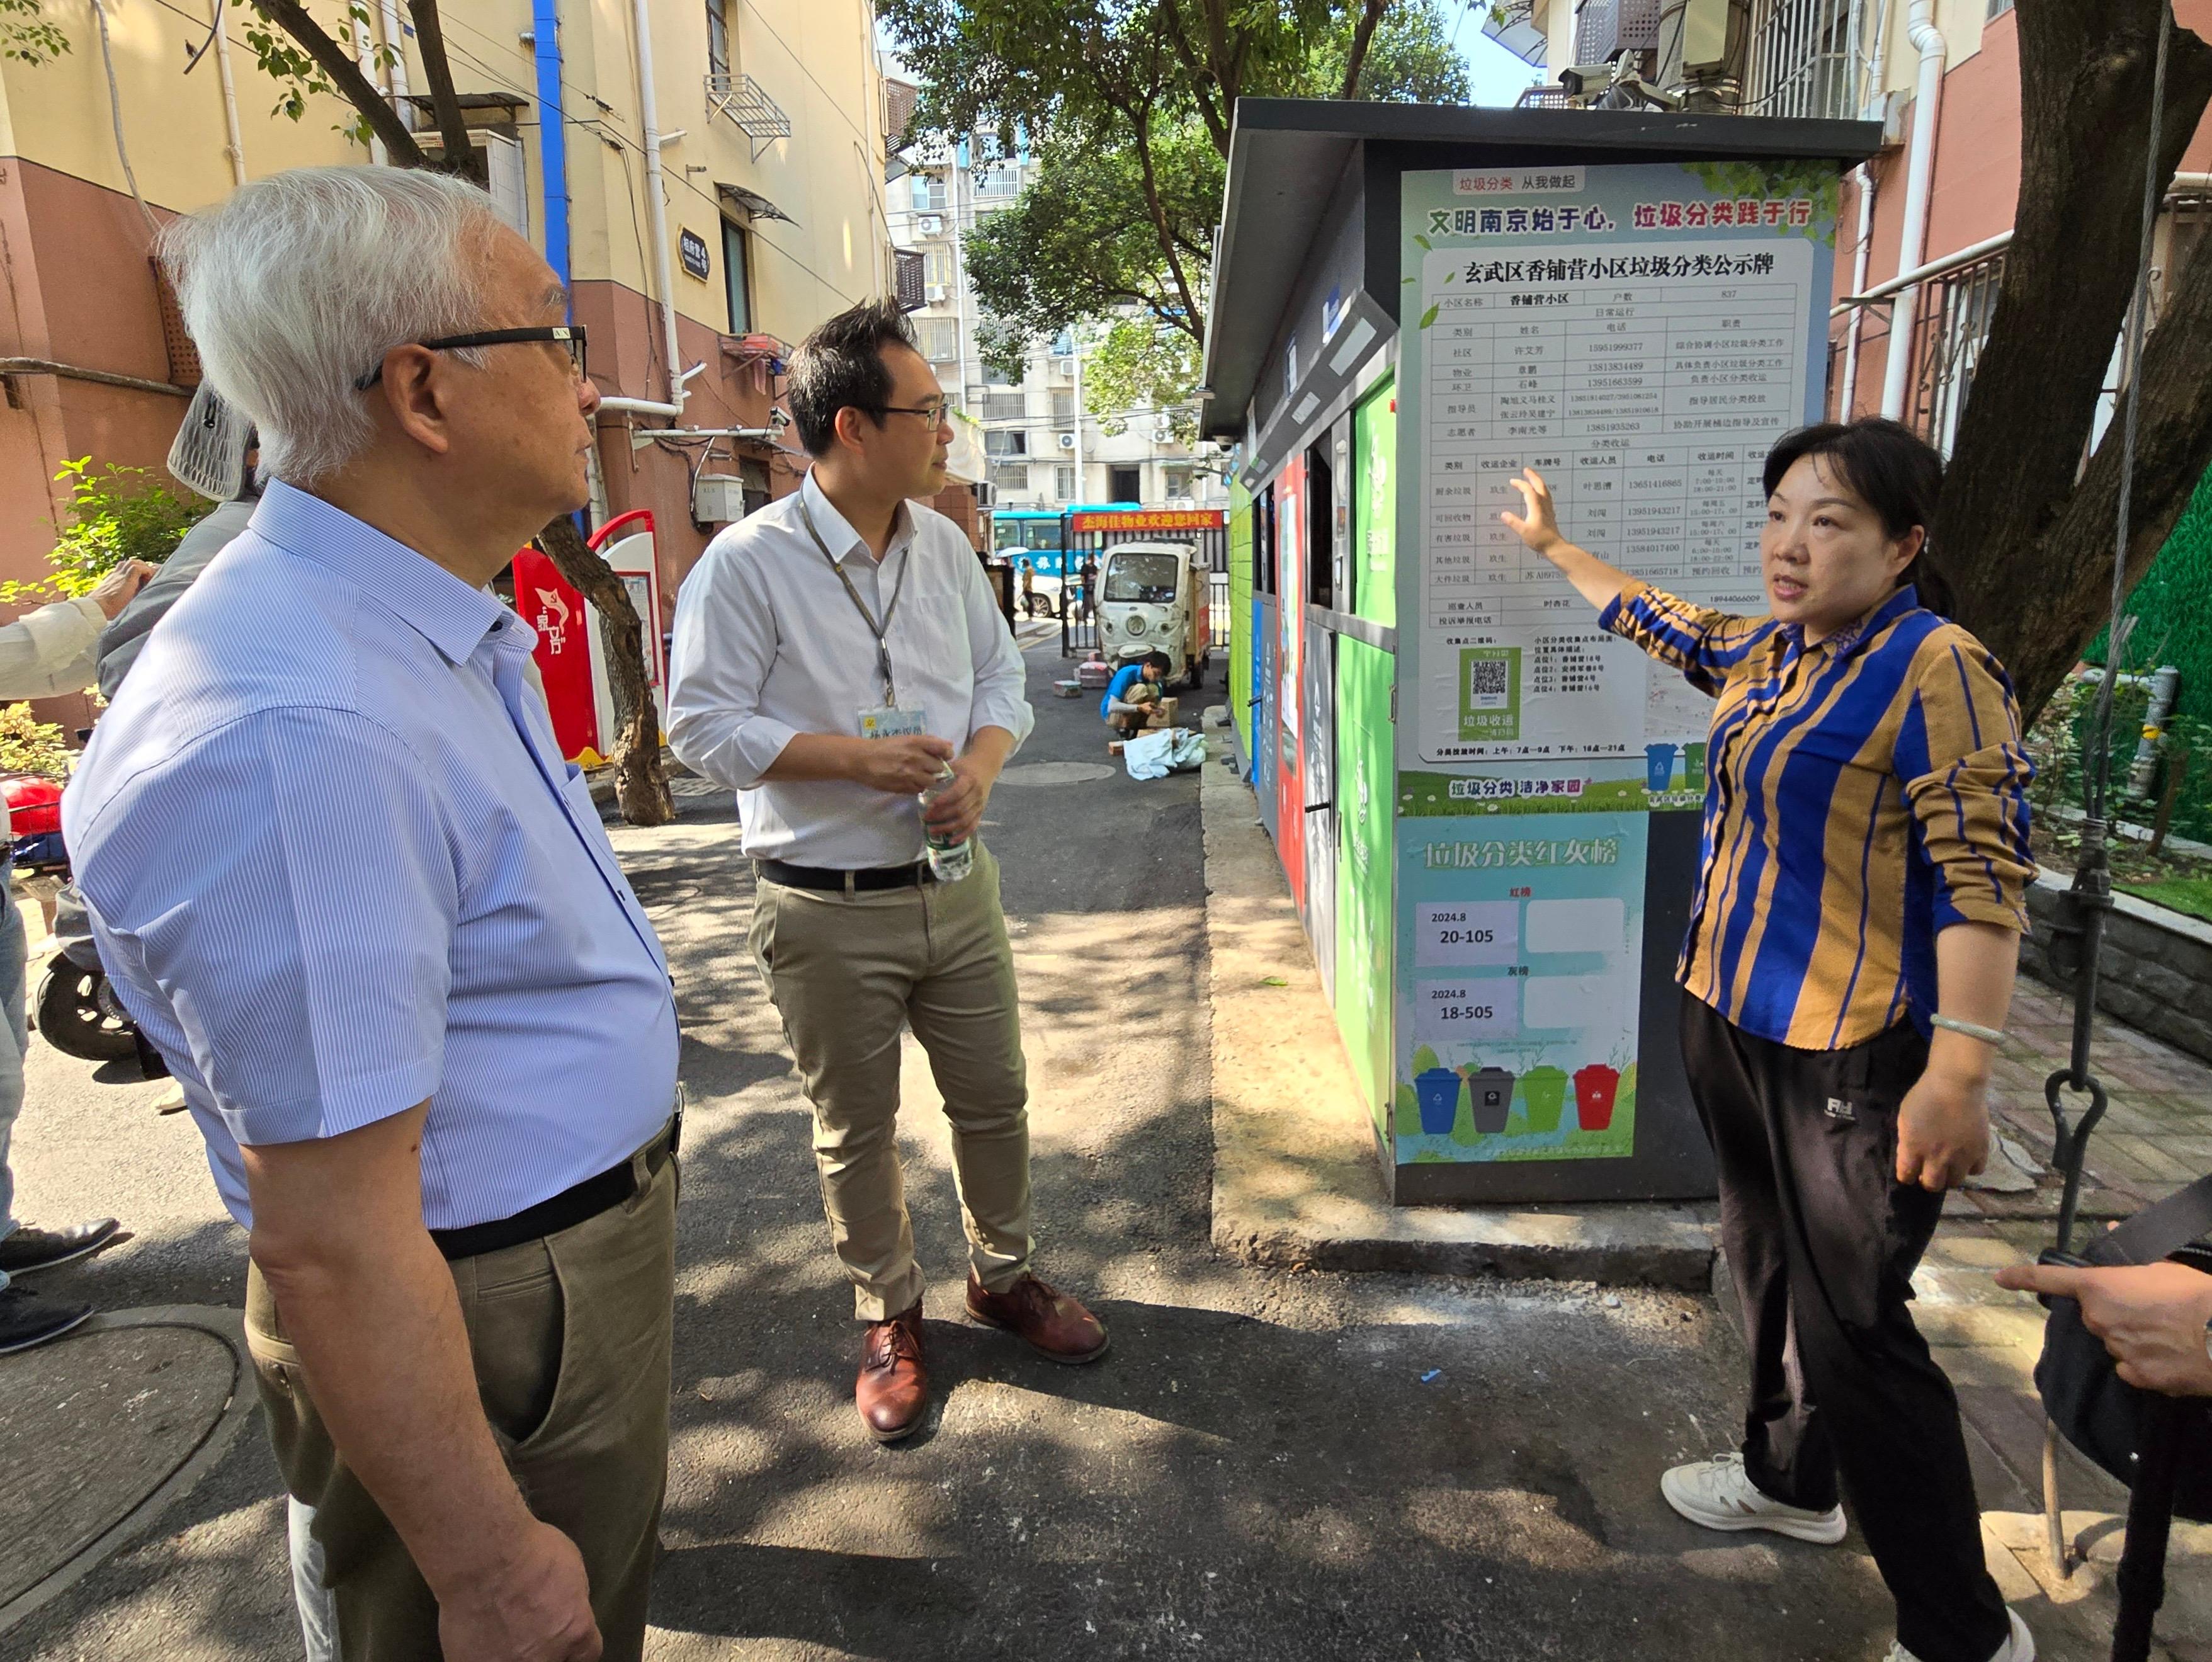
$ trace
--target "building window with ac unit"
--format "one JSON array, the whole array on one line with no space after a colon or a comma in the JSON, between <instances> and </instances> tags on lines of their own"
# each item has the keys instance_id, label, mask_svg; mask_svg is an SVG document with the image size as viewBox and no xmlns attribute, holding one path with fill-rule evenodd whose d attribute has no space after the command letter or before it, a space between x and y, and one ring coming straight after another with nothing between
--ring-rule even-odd
<instances>
[{"instance_id":1,"label":"building window with ac unit","mask_svg":"<svg viewBox=\"0 0 2212 1662\"><path fill-rule=\"evenodd\" d=\"M910 175L910 202L914 211L942 213L946 208L946 184L943 174L918 172Z\"/></svg>"},{"instance_id":2,"label":"building window with ac unit","mask_svg":"<svg viewBox=\"0 0 2212 1662\"><path fill-rule=\"evenodd\" d=\"M952 257L950 251L941 247L925 250L925 283L930 287L943 290L949 290L952 282Z\"/></svg>"},{"instance_id":3,"label":"building window with ac unit","mask_svg":"<svg viewBox=\"0 0 2212 1662\"><path fill-rule=\"evenodd\" d=\"M722 222L723 259L730 320L729 332L736 337L751 332L749 283L749 257L744 228L726 218Z\"/></svg>"},{"instance_id":4,"label":"building window with ac unit","mask_svg":"<svg viewBox=\"0 0 2212 1662\"><path fill-rule=\"evenodd\" d=\"M1058 502L1066 503L1075 502L1078 495L1077 470L1072 464L1055 465L1054 471L1054 495Z\"/></svg>"},{"instance_id":5,"label":"building window with ac unit","mask_svg":"<svg viewBox=\"0 0 2212 1662\"><path fill-rule=\"evenodd\" d=\"M706 0L708 73L726 83L732 72L727 0Z\"/></svg>"},{"instance_id":6,"label":"building window with ac unit","mask_svg":"<svg viewBox=\"0 0 2212 1662\"><path fill-rule=\"evenodd\" d=\"M1070 389L1054 389L1051 394L1052 417L1056 423L1071 423L1075 420L1074 394Z\"/></svg>"}]
</instances>

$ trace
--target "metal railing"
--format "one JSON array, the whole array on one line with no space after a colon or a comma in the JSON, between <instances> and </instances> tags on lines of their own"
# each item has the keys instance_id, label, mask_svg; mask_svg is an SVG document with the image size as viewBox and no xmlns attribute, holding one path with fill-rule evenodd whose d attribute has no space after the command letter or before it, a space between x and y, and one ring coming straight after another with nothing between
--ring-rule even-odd
<instances>
[{"instance_id":1,"label":"metal railing","mask_svg":"<svg viewBox=\"0 0 2212 1662\"><path fill-rule=\"evenodd\" d=\"M1753 21L1749 65L1742 113L1800 119L1848 119L1858 113L1865 67L1866 40L1865 0L1759 0Z\"/></svg>"},{"instance_id":2,"label":"metal railing","mask_svg":"<svg viewBox=\"0 0 2212 1662\"><path fill-rule=\"evenodd\" d=\"M749 137L755 161L777 138L791 137L793 130L789 116L749 74L710 73L704 77L709 114L726 116Z\"/></svg>"},{"instance_id":3,"label":"metal railing","mask_svg":"<svg viewBox=\"0 0 2212 1662\"><path fill-rule=\"evenodd\" d=\"M2000 252L1957 267L1923 284L1918 291L1911 342L1914 374L1905 423L1948 456L1951 450L1996 307L2007 257Z\"/></svg>"}]
</instances>

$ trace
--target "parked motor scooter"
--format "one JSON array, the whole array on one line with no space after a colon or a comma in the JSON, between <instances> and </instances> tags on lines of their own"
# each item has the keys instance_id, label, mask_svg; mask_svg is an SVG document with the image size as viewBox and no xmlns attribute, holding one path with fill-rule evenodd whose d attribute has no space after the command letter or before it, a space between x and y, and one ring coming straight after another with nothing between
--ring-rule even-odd
<instances>
[{"instance_id":1,"label":"parked motor scooter","mask_svg":"<svg viewBox=\"0 0 2212 1662\"><path fill-rule=\"evenodd\" d=\"M60 828L61 785L49 778L16 775L0 781L0 791L8 804L16 869L58 883L53 934L58 947L39 989L33 1010L33 1024L58 1050L85 1061L105 1062L139 1056L142 1048L134 1026L117 999L101 965L84 907L73 885Z\"/></svg>"}]
</instances>

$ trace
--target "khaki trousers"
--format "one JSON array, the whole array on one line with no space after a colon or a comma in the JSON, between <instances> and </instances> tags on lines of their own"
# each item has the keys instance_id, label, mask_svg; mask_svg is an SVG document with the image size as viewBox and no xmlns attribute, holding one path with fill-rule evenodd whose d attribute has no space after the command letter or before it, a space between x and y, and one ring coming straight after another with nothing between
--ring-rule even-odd
<instances>
[{"instance_id":1,"label":"khaki trousers","mask_svg":"<svg viewBox=\"0 0 2212 1662\"><path fill-rule=\"evenodd\" d=\"M583 1556L606 1662L633 1662L641 1658L667 1460L674 1224L678 1179L673 1156L634 1156L641 1180L633 1198L566 1231L451 1264L487 1418L531 1512L571 1537ZM397 1533L330 1440L264 1280L249 1269L246 1328L278 1463L292 1495L313 1509L313 1537L323 1548L343 1662L410 1662L441 1657L437 1603Z\"/></svg>"},{"instance_id":2,"label":"khaki trousers","mask_svg":"<svg viewBox=\"0 0 2212 1662\"><path fill-rule=\"evenodd\" d=\"M1032 1249L1026 1087L1012 955L1000 901L999 866L978 840L973 872L962 882L848 894L758 882L750 945L784 1027L815 1116L817 1167L835 1248L855 1288L855 1315L872 1322L909 1309L922 1295L896 1138L902 1030L909 1025L927 1054L952 1129L955 1172L974 1274L988 1290L1004 1291L1026 1270Z\"/></svg>"}]
</instances>

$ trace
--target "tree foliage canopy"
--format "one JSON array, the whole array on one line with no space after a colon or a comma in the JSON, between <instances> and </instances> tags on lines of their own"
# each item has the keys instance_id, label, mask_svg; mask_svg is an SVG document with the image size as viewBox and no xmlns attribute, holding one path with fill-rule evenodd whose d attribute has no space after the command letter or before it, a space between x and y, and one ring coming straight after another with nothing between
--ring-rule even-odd
<instances>
[{"instance_id":1,"label":"tree foliage canopy","mask_svg":"<svg viewBox=\"0 0 2212 1662\"><path fill-rule=\"evenodd\" d=\"M1038 168L1014 204L984 218L963 240L971 282L981 305L994 319L988 356L1008 368L1031 344L1086 322L1102 326L1112 350L1086 400L1097 411L1187 400L1194 375L1224 180L1231 119L1238 96L1353 97L1399 101L1466 102L1468 75L1450 41L1449 15L1435 0L1139 0L1136 4L1085 0L885 0L879 9L909 65L927 80L916 127L957 140L977 131L996 134L1006 149L1026 139Z\"/></svg>"}]
</instances>

